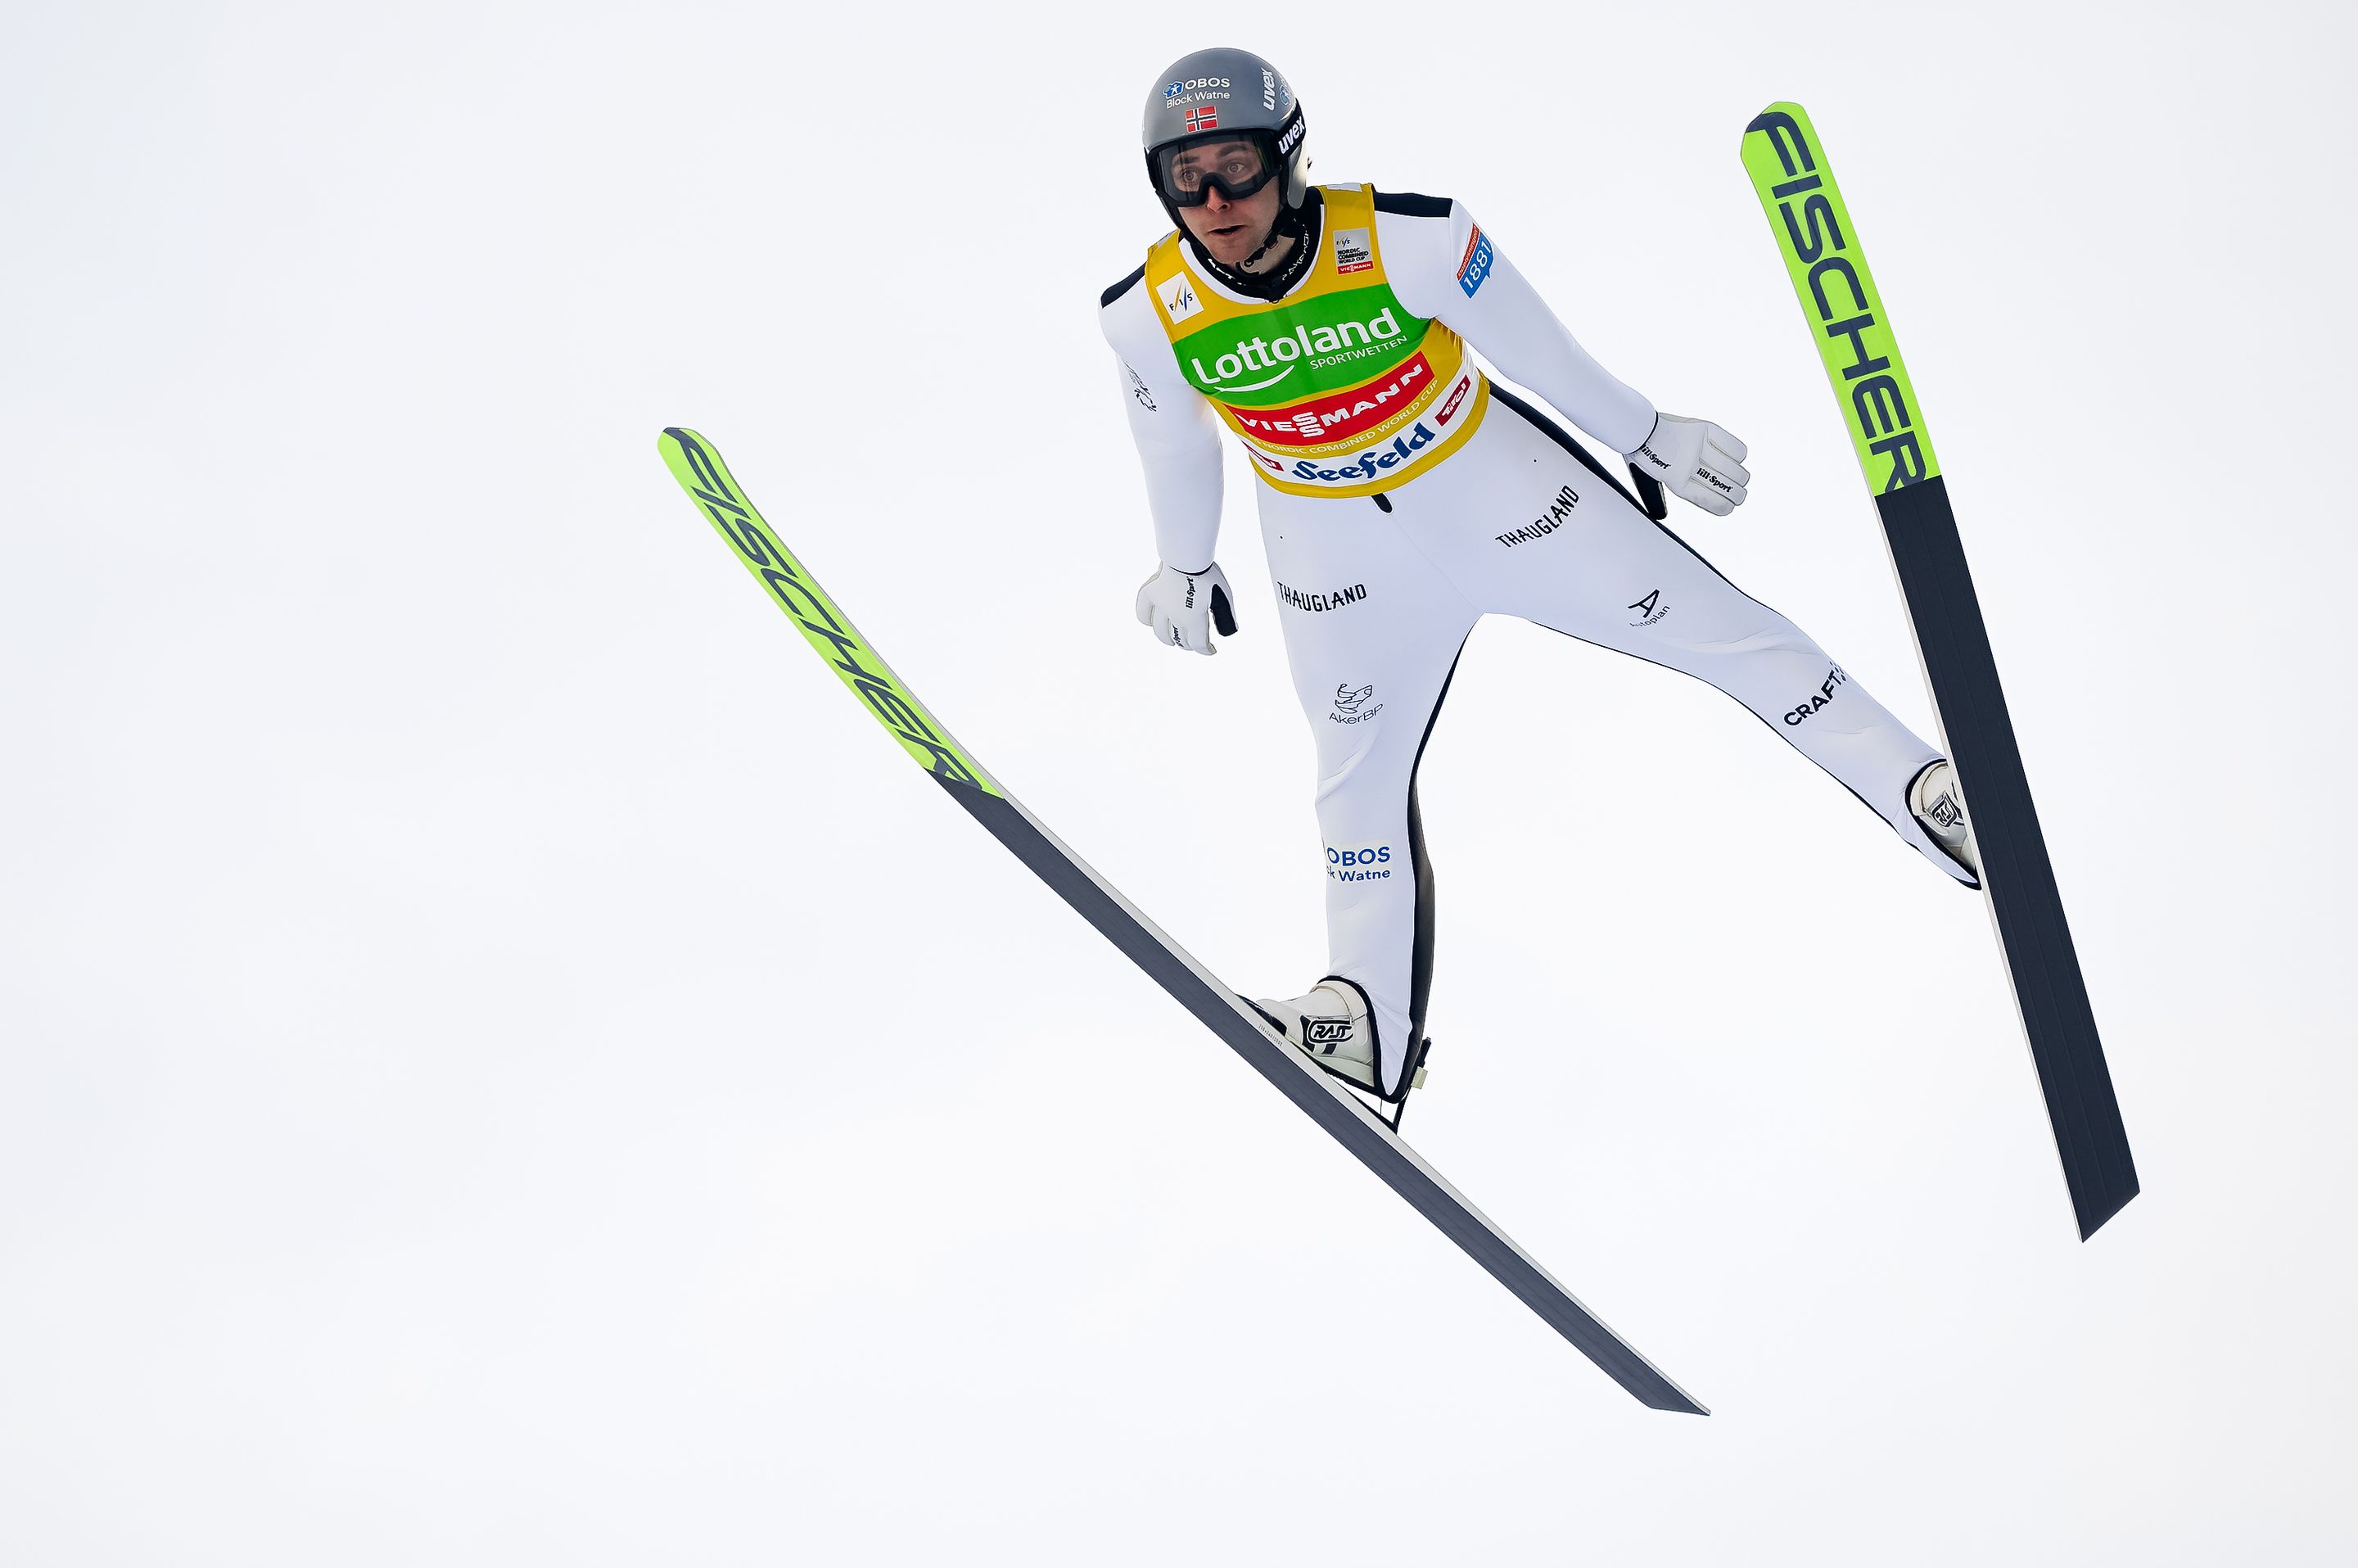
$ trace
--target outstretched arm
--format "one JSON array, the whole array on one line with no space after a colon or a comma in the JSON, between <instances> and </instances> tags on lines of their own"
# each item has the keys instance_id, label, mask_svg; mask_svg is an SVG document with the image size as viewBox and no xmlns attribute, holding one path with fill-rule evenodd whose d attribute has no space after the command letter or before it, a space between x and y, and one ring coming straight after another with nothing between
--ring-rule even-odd
<instances>
[{"instance_id":1,"label":"outstretched arm","mask_svg":"<svg viewBox=\"0 0 2358 1568\"><path fill-rule=\"evenodd\" d=\"M1417 315L1435 317L1455 330L1510 380L1533 390L1583 431L1608 446L1686 500L1723 516L1745 498L1744 445L1714 424L1659 413L1648 399L1613 376L1589 355L1463 204L1443 198L1379 194L1379 237L1395 291L1405 307Z\"/></svg>"}]
</instances>

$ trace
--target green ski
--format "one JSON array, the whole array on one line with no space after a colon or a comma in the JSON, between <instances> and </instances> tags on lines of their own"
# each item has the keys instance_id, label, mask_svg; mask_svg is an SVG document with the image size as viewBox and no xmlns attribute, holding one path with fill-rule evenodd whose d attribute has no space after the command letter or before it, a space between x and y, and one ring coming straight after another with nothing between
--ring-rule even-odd
<instances>
[{"instance_id":1,"label":"green ski","mask_svg":"<svg viewBox=\"0 0 2358 1568\"><path fill-rule=\"evenodd\" d=\"M2139 1192L2126 1135L1939 462L1854 226L1813 127L1800 104L1777 103L1748 124L1741 150L1832 382L1877 505L1930 689L1974 828L1993 918L2083 1240Z\"/></svg>"},{"instance_id":2,"label":"green ski","mask_svg":"<svg viewBox=\"0 0 2358 1568\"><path fill-rule=\"evenodd\" d=\"M1455 1244L1635 1398L1653 1409L1703 1414L1708 1412L1610 1330L1406 1144L1357 1097L1273 1032L1251 1008L1131 905L977 764L921 705L763 520L709 443L691 430L669 428L659 443L672 473L741 561L858 697L952 798L1167 992Z\"/></svg>"}]
</instances>

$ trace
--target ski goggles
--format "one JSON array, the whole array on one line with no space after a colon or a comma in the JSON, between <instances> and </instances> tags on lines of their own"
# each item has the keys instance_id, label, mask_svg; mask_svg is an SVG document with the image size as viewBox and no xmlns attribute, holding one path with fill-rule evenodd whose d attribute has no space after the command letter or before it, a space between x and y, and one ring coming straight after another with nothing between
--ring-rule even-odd
<instances>
[{"instance_id":1,"label":"ski goggles","mask_svg":"<svg viewBox=\"0 0 2358 1568\"><path fill-rule=\"evenodd\" d=\"M1214 132L1159 147L1147 154L1151 175L1159 192L1176 208L1203 205L1216 189L1228 203L1241 201L1254 195L1282 170L1283 161L1276 156L1275 136L1265 131L1241 131L1234 133Z\"/></svg>"}]
</instances>

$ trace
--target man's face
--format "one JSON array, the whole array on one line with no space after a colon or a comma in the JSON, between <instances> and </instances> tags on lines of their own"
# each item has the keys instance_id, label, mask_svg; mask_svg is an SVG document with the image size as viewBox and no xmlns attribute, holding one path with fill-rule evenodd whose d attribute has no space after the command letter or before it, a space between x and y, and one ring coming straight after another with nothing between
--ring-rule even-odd
<instances>
[{"instance_id":1,"label":"man's face","mask_svg":"<svg viewBox=\"0 0 2358 1568\"><path fill-rule=\"evenodd\" d=\"M1243 201L1230 200L1217 185L1209 186L1203 205L1177 209L1191 236L1216 260L1227 265L1237 265L1260 248L1275 221L1282 198L1282 181L1272 178ZM1197 186L1213 178L1233 186L1248 183L1263 170L1261 152L1251 141L1208 142L1183 149L1172 161L1172 178L1184 189Z\"/></svg>"}]
</instances>

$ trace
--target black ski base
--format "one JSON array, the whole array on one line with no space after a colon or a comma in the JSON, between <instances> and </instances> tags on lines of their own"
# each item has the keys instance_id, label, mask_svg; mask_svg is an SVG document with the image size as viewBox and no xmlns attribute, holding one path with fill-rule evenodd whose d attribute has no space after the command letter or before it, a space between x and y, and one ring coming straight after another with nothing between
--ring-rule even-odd
<instances>
[{"instance_id":1,"label":"black ski base","mask_svg":"<svg viewBox=\"0 0 2358 1568\"><path fill-rule=\"evenodd\" d=\"M1877 496L1877 506L1973 825L1985 886L2083 1241L2137 1195L2139 1186L2124 1124L1944 482L1937 476Z\"/></svg>"},{"instance_id":2,"label":"black ski base","mask_svg":"<svg viewBox=\"0 0 2358 1568\"><path fill-rule=\"evenodd\" d=\"M1483 1225L1398 1143L1388 1140L1340 1101L1294 1059L1293 1049L1268 1037L1138 920L1009 801L937 773L934 776L950 796L1144 972L1499 1282L1640 1402L1655 1410L1698 1414L1710 1413L1624 1343L1524 1256Z\"/></svg>"}]
</instances>

